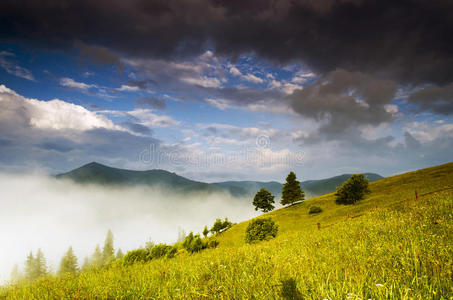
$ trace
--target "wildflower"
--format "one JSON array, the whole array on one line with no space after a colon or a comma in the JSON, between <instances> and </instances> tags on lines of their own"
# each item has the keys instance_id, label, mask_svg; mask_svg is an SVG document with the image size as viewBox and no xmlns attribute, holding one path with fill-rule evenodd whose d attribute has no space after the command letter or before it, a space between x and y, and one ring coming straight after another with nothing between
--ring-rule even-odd
<instances>
[{"instance_id":1,"label":"wildflower","mask_svg":"<svg viewBox=\"0 0 453 300\"><path fill-rule=\"evenodd\" d=\"M377 282L376 286L381 287L383 287L385 285L378 283Z\"/></svg>"}]
</instances>

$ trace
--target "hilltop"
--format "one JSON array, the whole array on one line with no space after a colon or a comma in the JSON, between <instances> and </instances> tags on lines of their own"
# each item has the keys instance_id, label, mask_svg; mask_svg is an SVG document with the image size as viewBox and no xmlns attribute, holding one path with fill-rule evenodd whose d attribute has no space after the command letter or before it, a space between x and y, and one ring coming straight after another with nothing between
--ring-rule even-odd
<instances>
[{"instance_id":1,"label":"hilltop","mask_svg":"<svg viewBox=\"0 0 453 300\"><path fill-rule=\"evenodd\" d=\"M119 299L160 298L209 299L213 298L262 299L451 299L453 293L451 282L453 271L453 250L451 246L453 234L453 163L407 173L379 180L370 184L371 193L356 205L336 205L333 194L322 195L263 215L273 219L279 226L279 232L275 239L255 244L245 244L244 231L250 221L243 222L216 236L219 247L192 254L180 250L174 258L153 260L145 264L137 263L131 266L123 266L119 260L109 267L85 272L75 276L57 277L48 277L31 284L21 284L0 290L0 298L10 299L33 298L115 298ZM308 208L313 205L321 206L324 211L316 215L308 215Z\"/></svg>"},{"instance_id":2,"label":"hilltop","mask_svg":"<svg viewBox=\"0 0 453 300\"><path fill-rule=\"evenodd\" d=\"M110 167L96 162L92 162L68 172L56 175L57 178L71 180L78 183L85 184L120 185L137 185L158 186L162 188L182 193L193 192L227 192L234 196L241 197L248 197L253 196L260 188L266 188L279 199L283 185L279 182L273 181L268 182L256 181L230 181L210 183L195 181L165 170L157 169L143 171L129 170ZM344 174L334 177L318 180L301 181L301 186L305 191L307 198L317 196L335 191L337 186L339 186L349 178L352 174ZM365 173L365 175L370 181L374 181L384 178L376 173Z\"/></svg>"}]
</instances>

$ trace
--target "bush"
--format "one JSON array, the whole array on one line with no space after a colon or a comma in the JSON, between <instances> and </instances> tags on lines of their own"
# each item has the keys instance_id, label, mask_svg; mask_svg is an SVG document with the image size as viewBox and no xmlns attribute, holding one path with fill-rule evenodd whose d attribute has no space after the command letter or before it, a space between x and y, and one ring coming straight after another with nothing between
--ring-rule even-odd
<instances>
[{"instance_id":1,"label":"bush","mask_svg":"<svg viewBox=\"0 0 453 300\"><path fill-rule=\"evenodd\" d=\"M278 225L270 218L259 218L250 222L246 230L245 241L248 243L256 242L257 241L268 240L277 236L278 230Z\"/></svg>"},{"instance_id":2,"label":"bush","mask_svg":"<svg viewBox=\"0 0 453 300\"><path fill-rule=\"evenodd\" d=\"M123 264L126 265L131 265L137 262L145 262L149 260L148 255L148 251L145 249L139 248L141 249L132 250L127 252L127 253L123 258Z\"/></svg>"},{"instance_id":3,"label":"bush","mask_svg":"<svg viewBox=\"0 0 453 300\"><path fill-rule=\"evenodd\" d=\"M171 247L167 249L166 256L167 258L171 258L175 257L176 254L178 250L178 247L176 246L171 246Z\"/></svg>"},{"instance_id":4,"label":"bush","mask_svg":"<svg viewBox=\"0 0 453 300\"><path fill-rule=\"evenodd\" d=\"M214 234L217 234L229 228L233 225L232 222L229 221L228 218L224 218L226 219L223 221L219 218L217 218L210 231Z\"/></svg>"},{"instance_id":5,"label":"bush","mask_svg":"<svg viewBox=\"0 0 453 300\"><path fill-rule=\"evenodd\" d=\"M337 204L354 204L358 201L363 199L366 193L369 193L368 182L367 178L362 174L353 174L342 186L338 187L335 195Z\"/></svg>"},{"instance_id":6,"label":"bush","mask_svg":"<svg viewBox=\"0 0 453 300\"><path fill-rule=\"evenodd\" d=\"M190 232L189 235L187 235L183 242L183 248L187 250L187 251L191 253L198 252L205 248L207 248L206 247L203 242L199 235L194 235L193 232Z\"/></svg>"},{"instance_id":7,"label":"bush","mask_svg":"<svg viewBox=\"0 0 453 300\"><path fill-rule=\"evenodd\" d=\"M219 242L217 240L213 239L212 239L208 241L206 245L208 249L209 248L216 248L219 244Z\"/></svg>"},{"instance_id":8,"label":"bush","mask_svg":"<svg viewBox=\"0 0 453 300\"><path fill-rule=\"evenodd\" d=\"M157 244L150 249L148 256L150 260L153 259L159 258L165 256L172 247L165 244Z\"/></svg>"},{"instance_id":9,"label":"bush","mask_svg":"<svg viewBox=\"0 0 453 300\"><path fill-rule=\"evenodd\" d=\"M314 214L321 213L323 211L322 208L321 208L317 206L312 206L311 208L310 206L309 213L310 214Z\"/></svg>"}]
</instances>

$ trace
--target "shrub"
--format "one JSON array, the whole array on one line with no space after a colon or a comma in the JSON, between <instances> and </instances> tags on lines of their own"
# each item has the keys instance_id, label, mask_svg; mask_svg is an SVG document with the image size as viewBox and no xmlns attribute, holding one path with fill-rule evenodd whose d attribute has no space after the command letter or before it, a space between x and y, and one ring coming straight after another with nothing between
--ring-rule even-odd
<instances>
[{"instance_id":1,"label":"shrub","mask_svg":"<svg viewBox=\"0 0 453 300\"><path fill-rule=\"evenodd\" d=\"M175 256L178 251L178 247L176 246L171 246L171 247L167 249L166 256L167 258L171 258L175 257Z\"/></svg>"},{"instance_id":2,"label":"shrub","mask_svg":"<svg viewBox=\"0 0 453 300\"><path fill-rule=\"evenodd\" d=\"M123 258L123 264L126 265L131 265L137 262L145 262L149 260L148 256L148 252L146 249L140 248L141 249L132 250L127 252L127 253Z\"/></svg>"},{"instance_id":3,"label":"shrub","mask_svg":"<svg viewBox=\"0 0 453 300\"><path fill-rule=\"evenodd\" d=\"M170 249L172 247L165 244L157 244L151 248L148 255L149 257L149 259L154 259L159 258L165 256Z\"/></svg>"},{"instance_id":4,"label":"shrub","mask_svg":"<svg viewBox=\"0 0 453 300\"><path fill-rule=\"evenodd\" d=\"M268 240L277 236L278 230L278 225L270 218L260 218L250 222L246 230L245 240L248 244L256 241Z\"/></svg>"},{"instance_id":5,"label":"shrub","mask_svg":"<svg viewBox=\"0 0 453 300\"><path fill-rule=\"evenodd\" d=\"M221 232L229 228L233 225L232 222L229 221L228 218L224 218L226 219L223 221L219 218L217 218L210 231L214 234L220 233Z\"/></svg>"},{"instance_id":6,"label":"shrub","mask_svg":"<svg viewBox=\"0 0 453 300\"><path fill-rule=\"evenodd\" d=\"M213 239L212 239L208 241L206 245L208 249L209 248L216 248L218 246L219 242L217 240Z\"/></svg>"},{"instance_id":7,"label":"shrub","mask_svg":"<svg viewBox=\"0 0 453 300\"><path fill-rule=\"evenodd\" d=\"M362 174L353 174L342 186L338 187L335 195L337 204L354 204L358 201L364 198L365 194L369 193L368 182L367 178Z\"/></svg>"},{"instance_id":8,"label":"shrub","mask_svg":"<svg viewBox=\"0 0 453 300\"><path fill-rule=\"evenodd\" d=\"M317 206L311 206L309 210L309 214L314 214L321 213L323 211L322 208L321 208Z\"/></svg>"},{"instance_id":9,"label":"shrub","mask_svg":"<svg viewBox=\"0 0 453 300\"><path fill-rule=\"evenodd\" d=\"M182 245L184 249L191 253L196 252L198 252L205 248L205 245L204 245L202 240L199 235L194 235L193 232L190 232L186 237L184 240Z\"/></svg>"}]
</instances>

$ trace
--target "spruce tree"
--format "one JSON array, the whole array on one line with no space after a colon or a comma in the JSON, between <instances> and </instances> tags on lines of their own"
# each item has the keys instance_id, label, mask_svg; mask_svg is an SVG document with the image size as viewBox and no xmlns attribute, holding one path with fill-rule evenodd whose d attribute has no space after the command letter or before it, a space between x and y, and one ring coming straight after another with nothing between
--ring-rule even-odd
<instances>
[{"instance_id":1,"label":"spruce tree","mask_svg":"<svg viewBox=\"0 0 453 300\"><path fill-rule=\"evenodd\" d=\"M15 264L11 272L10 279L11 283L15 284L19 282L23 277L19 269L19 266L16 264Z\"/></svg>"},{"instance_id":2,"label":"spruce tree","mask_svg":"<svg viewBox=\"0 0 453 300\"><path fill-rule=\"evenodd\" d=\"M90 259L87 257L85 257L81 268L81 271L84 272L88 271L90 267Z\"/></svg>"},{"instance_id":3,"label":"spruce tree","mask_svg":"<svg viewBox=\"0 0 453 300\"><path fill-rule=\"evenodd\" d=\"M72 247L69 247L69 248L65 255L62 257L60 265L59 274L61 275L66 273L70 273L75 274L78 270L78 266L77 257L74 255Z\"/></svg>"},{"instance_id":4,"label":"spruce tree","mask_svg":"<svg viewBox=\"0 0 453 300\"><path fill-rule=\"evenodd\" d=\"M47 274L47 267L45 258L43 253L40 248L38 251L35 260L34 265L36 277L37 278L39 277Z\"/></svg>"},{"instance_id":5,"label":"spruce tree","mask_svg":"<svg viewBox=\"0 0 453 300\"><path fill-rule=\"evenodd\" d=\"M102 254L102 262L104 263L108 263L112 260L114 259L114 255L113 236L113 232L112 234L111 230L108 230L104 245L103 251Z\"/></svg>"},{"instance_id":6,"label":"spruce tree","mask_svg":"<svg viewBox=\"0 0 453 300\"><path fill-rule=\"evenodd\" d=\"M103 264L103 256L99 245L97 245L91 259L91 265L94 267L101 267Z\"/></svg>"},{"instance_id":7,"label":"spruce tree","mask_svg":"<svg viewBox=\"0 0 453 300\"><path fill-rule=\"evenodd\" d=\"M205 226L203 232L202 232L204 237L206 238L208 236L209 232L209 230L207 226Z\"/></svg>"},{"instance_id":8,"label":"spruce tree","mask_svg":"<svg viewBox=\"0 0 453 300\"><path fill-rule=\"evenodd\" d=\"M254 198L253 201L253 205L255 206L255 210L259 210L259 209L263 212L267 212L271 211L275 208L273 205L274 201L274 197L269 191L264 188L261 188L257 193Z\"/></svg>"},{"instance_id":9,"label":"spruce tree","mask_svg":"<svg viewBox=\"0 0 453 300\"><path fill-rule=\"evenodd\" d=\"M25 278L30 281L34 279L35 279L35 269L34 267L35 263L35 259L31 250L29 254L27 257L25 264Z\"/></svg>"},{"instance_id":10,"label":"spruce tree","mask_svg":"<svg viewBox=\"0 0 453 300\"><path fill-rule=\"evenodd\" d=\"M296 175L294 172L290 172L287 177L286 179L286 183L284 185L282 189L282 198L280 202L282 205L286 205L295 203L299 201L303 201L305 196L304 192L300 186L300 182L296 179Z\"/></svg>"},{"instance_id":11,"label":"spruce tree","mask_svg":"<svg viewBox=\"0 0 453 300\"><path fill-rule=\"evenodd\" d=\"M116 259L120 259L124 257L124 254L120 248L119 248L116 253Z\"/></svg>"}]
</instances>

